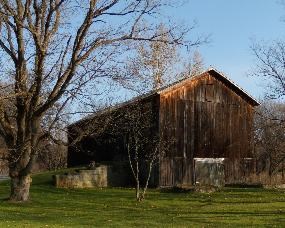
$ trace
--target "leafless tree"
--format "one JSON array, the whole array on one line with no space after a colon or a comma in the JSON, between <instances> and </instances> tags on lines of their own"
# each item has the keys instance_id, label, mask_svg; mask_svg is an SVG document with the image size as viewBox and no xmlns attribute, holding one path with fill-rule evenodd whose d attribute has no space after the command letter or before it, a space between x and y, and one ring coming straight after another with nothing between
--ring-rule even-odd
<instances>
[{"instance_id":1,"label":"leafless tree","mask_svg":"<svg viewBox=\"0 0 285 228\"><path fill-rule=\"evenodd\" d=\"M39 151L38 162L37 162L40 167L41 168L45 170L56 170L61 169L66 167L67 161L67 149L66 145L53 143L53 141L49 141L45 142L41 142L43 143L39 146Z\"/></svg>"},{"instance_id":2,"label":"leafless tree","mask_svg":"<svg viewBox=\"0 0 285 228\"><path fill-rule=\"evenodd\" d=\"M129 62L127 66L127 74L133 76L129 87L139 93L144 93L149 91L158 89L180 79L201 74L205 68L203 59L199 51L195 50L193 53L189 50L187 54L180 54L181 46L172 43L152 42L148 44L141 42L135 46L135 55L129 58ZM158 28L157 32L163 34L164 40L172 40L165 27L162 23ZM209 42L207 36L203 41L205 43Z\"/></svg>"},{"instance_id":3,"label":"leafless tree","mask_svg":"<svg viewBox=\"0 0 285 228\"><path fill-rule=\"evenodd\" d=\"M123 112L124 117L124 125L123 125L126 130L125 134L127 135L127 146L128 158L130 166L136 185L135 187L136 191L136 201L143 201L149 185L150 180L153 175L154 179L154 168L158 163L160 158L162 158L166 150L170 147L171 143L170 140L166 141L162 141L162 138L159 134L158 129L158 125L156 115L153 111L151 102L147 103L139 101L132 104L125 108Z\"/></svg>"},{"instance_id":4,"label":"leafless tree","mask_svg":"<svg viewBox=\"0 0 285 228\"><path fill-rule=\"evenodd\" d=\"M42 121L47 112L57 103L61 104L59 111L63 110L68 103L73 102L80 97L81 103L85 101L86 89L93 88L89 92L93 95L99 95L110 81L122 82L124 79L120 73L123 61L129 50L129 43L139 41L185 44L184 36L189 30L169 24L166 31L170 36L170 40L165 40L163 34L157 33L159 25L159 13L161 8L169 5L169 1L149 0L99 0L70 1L64 0L15 0L11 1L1 0L0 5L0 55L2 66L0 73L1 80L12 85L13 93L1 98L0 113L0 134L4 139L8 149L9 174L11 178L11 190L10 199L16 201L28 201L31 179L30 174L38 155L38 146L43 139L53 136L42 127ZM15 111L11 113L3 101L13 104ZM189 46L199 44L199 40L192 42L187 42ZM151 21L148 26L142 26L146 21ZM99 82L104 83L101 87ZM56 114L55 122L58 118Z\"/></svg>"},{"instance_id":5,"label":"leafless tree","mask_svg":"<svg viewBox=\"0 0 285 228\"><path fill-rule=\"evenodd\" d=\"M283 165L285 161L285 153L284 149L285 143L285 122L283 121L285 118L285 107L284 103L273 101L267 101L262 102L260 106L256 110L254 134L255 144L255 153L258 163L258 172L268 172L269 176L270 176L280 170L284 169Z\"/></svg>"},{"instance_id":6,"label":"leafless tree","mask_svg":"<svg viewBox=\"0 0 285 228\"><path fill-rule=\"evenodd\" d=\"M257 44L253 44L251 48L255 57L256 57L257 63L255 68L253 71L253 75L258 78L262 78L264 82L268 89L267 92L267 97L274 99L285 98L285 44L282 40L269 45Z\"/></svg>"},{"instance_id":7,"label":"leafless tree","mask_svg":"<svg viewBox=\"0 0 285 228\"><path fill-rule=\"evenodd\" d=\"M69 115L64 115L68 111L68 107L64 107L59 101L53 105L53 107L48 110L43 117L41 124L42 131L46 133L42 135L42 141L41 139L38 145L38 157L37 162L40 169L55 170L61 168L66 167L67 159L67 144L68 146L67 138L66 127L69 122Z\"/></svg>"},{"instance_id":8,"label":"leafless tree","mask_svg":"<svg viewBox=\"0 0 285 228\"><path fill-rule=\"evenodd\" d=\"M138 79L131 82L136 84L135 88L140 93L159 88L170 82L174 74L175 76L175 65L177 65L178 59L178 45L176 44L165 42L167 43L157 42L159 41L147 44L140 42L135 48L136 51L134 56L130 59L127 69L127 74L132 75L134 79ZM171 40L170 34L167 33L167 29L162 23L158 28L157 33L161 33L165 40Z\"/></svg>"},{"instance_id":9,"label":"leafless tree","mask_svg":"<svg viewBox=\"0 0 285 228\"><path fill-rule=\"evenodd\" d=\"M186 66L185 65L186 70L185 73L184 73L186 77L193 76L200 74L205 70L205 64L202 56L198 50L195 50L190 58L190 62L188 59Z\"/></svg>"},{"instance_id":10,"label":"leafless tree","mask_svg":"<svg viewBox=\"0 0 285 228\"><path fill-rule=\"evenodd\" d=\"M267 169L269 176L281 169L283 173L284 167L279 166L283 166L285 157L284 150L285 117L284 102L285 94L285 45L284 41L276 41L271 44L254 43L251 48L257 62L252 75L263 80L261 81L267 88L265 96L267 100L263 102L257 112L255 120L255 149L259 163L263 163L262 171Z\"/></svg>"}]
</instances>

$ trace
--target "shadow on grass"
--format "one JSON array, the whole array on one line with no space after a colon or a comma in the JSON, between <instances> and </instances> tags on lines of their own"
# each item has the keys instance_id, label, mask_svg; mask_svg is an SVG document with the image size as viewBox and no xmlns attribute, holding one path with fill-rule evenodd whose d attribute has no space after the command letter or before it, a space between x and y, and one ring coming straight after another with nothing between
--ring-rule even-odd
<instances>
[{"instance_id":1,"label":"shadow on grass","mask_svg":"<svg viewBox=\"0 0 285 228\"><path fill-rule=\"evenodd\" d=\"M188 193L195 192L195 191L194 187L190 188L174 187L171 187L167 188L160 188L159 191L161 193Z\"/></svg>"},{"instance_id":2,"label":"shadow on grass","mask_svg":"<svg viewBox=\"0 0 285 228\"><path fill-rule=\"evenodd\" d=\"M34 176L31 188L31 201L23 204L13 204L6 200L9 193L9 182L0 184L0 227L5 227L4 220L13 225L14 220L18 227L22 224L31 223L36 227L46 224L61 224L67 226L96 226L100 227L109 226L119 227L134 226L142 226L146 227L155 226L173 227L178 226L191 227L191 225L202 226L208 225L213 226L226 226L224 225L242 226L254 224L279 225L284 224L285 216L285 195L279 191L256 188L226 188L219 192L207 193L201 193L193 192L193 189L178 188L166 189L150 189L147 193L145 201L141 203L135 202L135 189L126 188L65 189L55 188L51 183L51 176L55 173L45 173Z\"/></svg>"},{"instance_id":3,"label":"shadow on grass","mask_svg":"<svg viewBox=\"0 0 285 228\"><path fill-rule=\"evenodd\" d=\"M225 187L234 188L263 188L263 185L259 183L253 184L244 183L240 183L238 184L226 184Z\"/></svg>"}]
</instances>

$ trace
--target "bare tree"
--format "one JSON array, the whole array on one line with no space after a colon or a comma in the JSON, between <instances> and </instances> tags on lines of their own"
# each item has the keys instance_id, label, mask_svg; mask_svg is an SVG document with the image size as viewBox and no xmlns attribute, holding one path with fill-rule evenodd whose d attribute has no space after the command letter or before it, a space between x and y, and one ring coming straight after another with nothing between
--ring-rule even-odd
<instances>
[{"instance_id":1,"label":"bare tree","mask_svg":"<svg viewBox=\"0 0 285 228\"><path fill-rule=\"evenodd\" d=\"M123 125L126 131L124 132L127 136L127 146L128 158L131 170L136 184L135 188L136 192L136 201L143 201L145 197L150 181L151 177L155 178L154 167L159 163L159 159L163 157L165 150L167 150L171 144L170 140L166 141L162 141L158 131L158 124L155 111L154 113L152 107L152 102L146 103L141 101L137 101L124 109L123 114L125 120Z\"/></svg>"},{"instance_id":2,"label":"bare tree","mask_svg":"<svg viewBox=\"0 0 285 228\"><path fill-rule=\"evenodd\" d=\"M285 122L283 121L285 118L285 107L284 103L273 101L267 101L262 102L261 106L256 110L254 134L255 144L255 153L258 163L258 172L268 172L270 177L275 173L280 170L284 171L283 165L285 161L285 153L284 149L285 143Z\"/></svg>"},{"instance_id":3,"label":"bare tree","mask_svg":"<svg viewBox=\"0 0 285 228\"><path fill-rule=\"evenodd\" d=\"M45 170L56 170L61 169L66 167L67 161L67 148L65 145L61 144L57 144L50 140L46 142L42 142L40 146L39 147L39 154L37 162L40 167L41 168Z\"/></svg>"},{"instance_id":4,"label":"bare tree","mask_svg":"<svg viewBox=\"0 0 285 228\"><path fill-rule=\"evenodd\" d=\"M1 81L12 83L13 92L8 96L1 98L0 113L0 134L4 139L8 149L9 174L11 178L11 190L10 199L16 201L28 201L31 180L30 173L39 153L38 146L41 141L52 135L42 127L42 121L47 112L58 102L63 106L57 110L61 111L68 103L73 102L80 97L81 101L85 101L86 90L89 85L91 95L100 94L102 90L111 80L119 82L125 79L121 77L120 68L129 48L127 43L139 41L185 44L184 37L188 30L168 24L167 31L170 36L170 40L165 40L163 34L157 33L159 12L162 7L169 5L169 1L147 0L130 0L126 1L112 0L91 0L77 1L55 0L16 0L10 1L2 0L0 4L0 56L3 67L0 72ZM15 111L11 113L2 101L12 102ZM141 26L143 21L152 21L149 26ZM199 41L188 42L188 45L196 45ZM101 87L99 82L104 83ZM57 114L54 121L58 119Z\"/></svg>"},{"instance_id":5,"label":"bare tree","mask_svg":"<svg viewBox=\"0 0 285 228\"><path fill-rule=\"evenodd\" d=\"M186 75L194 76L200 74L205 70L205 66L204 61L202 56L198 50L195 50L188 63L186 67Z\"/></svg>"},{"instance_id":6,"label":"bare tree","mask_svg":"<svg viewBox=\"0 0 285 228\"><path fill-rule=\"evenodd\" d=\"M57 101L45 114L41 122L41 127L43 132L45 132L45 135L42 135L42 139L38 145L38 157L37 162L40 169L54 170L66 167L67 159L67 144L68 146L67 139L67 134L65 129L67 124L69 123L69 115L65 115L68 111L68 107L64 107L64 105ZM55 140L59 138L61 140Z\"/></svg>"},{"instance_id":7,"label":"bare tree","mask_svg":"<svg viewBox=\"0 0 285 228\"><path fill-rule=\"evenodd\" d=\"M277 41L269 45L267 44L260 44L254 43L251 48L257 62L252 74L254 76L262 79L262 81L267 88L265 96L267 100L264 101L258 109L255 120L255 150L258 161L261 166L259 171L267 171L270 177L279 170L285 171L283 166L285 157L284 150L284 145L285 137L284 139L285 125L285 111L283 102L285 95L285 43L282 41Z\"/></svg>"},{"instance_id":8,"label":"bare tree","mask_svg":"<svg viewBox=\"0 0 285 228\"><path fill-rule=\"evenodd\" d=\"M137 78L137 81L131 81L136 84L137 82L138 86L135 86L140 93L148 91L152 89L157 89L171 81L171 76L175 75L174 70L178 60L178 51L177 53L178 46L177 44L168 42L163 42L155 41L157 42L152 42L146 45L145 43L141 42L135 47L136 51L135 56L131 58L127 69L127 73L134 76L133 79ZM170 35L167 31L165 25L161 24L157 30L157 34L162 34L163 39L170 41L171 39Z\"/></svg>"},{"instance_id":9,"label":"bare tree","mask_svg":"<svg viewBox=\"0 0 285 228\"><path fill-rule=\"evenodd\" d=\"M254 76L264 79L264 81L268 89L267 92L267 97L274 99L285 98L285 43L282 41L278 41L271 45L253 44L251 48L255 57L256 57L257 63L256 67L253 72Z\"/></svg>"}]
</instances>

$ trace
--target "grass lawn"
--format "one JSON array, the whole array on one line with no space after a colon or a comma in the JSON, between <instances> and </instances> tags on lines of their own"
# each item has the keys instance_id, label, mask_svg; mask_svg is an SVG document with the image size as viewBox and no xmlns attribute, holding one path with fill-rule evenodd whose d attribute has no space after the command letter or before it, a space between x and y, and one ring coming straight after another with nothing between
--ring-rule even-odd
<instances>
[{"instance_id":1,"label":"grass lawn","mask_svg":"<svg viewBox=\"0 0 285 228\"><path fill-rule=\"evenodd\" d=\"M227 188L220 192L208 194L204 193L162 193L157 190L150 190L145 201L141 203L137 203L134 199L134 189L128 189L111 188L103 189L92 189L76 190L56 189L51 184L51 173L47 173L34 176L31 191L31 201L27 203L12 203L5 200L9 194L9 182L0 182L0 227L90 227L94 226L99 227L149 227L153 226L160 227L212 227L231 226L238 227L251 226L285 227L285 191L259 189L251 188L245 189L231 188Z\"/></svg>"}]
</instances>

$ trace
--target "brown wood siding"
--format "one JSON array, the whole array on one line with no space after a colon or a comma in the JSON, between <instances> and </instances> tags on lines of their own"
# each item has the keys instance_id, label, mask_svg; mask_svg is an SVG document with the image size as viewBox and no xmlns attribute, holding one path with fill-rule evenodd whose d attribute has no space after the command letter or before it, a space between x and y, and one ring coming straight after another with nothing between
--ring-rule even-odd
<instances>
[{"instance_id":1,"label":"brown wood siding","mask_svg":"<svg viewBox=\"0 0 285 228\"><path fill-rule=\"evenodd\" d=\"M179 184L191 184L193 180L193 157L199 157L203 158L210 157L216 158L223 157L228 158L229 168L226 172L226 181L235 180L241 175L239 165L244 157L251 157L251 143L253 108L248 102L234 92L230 88L217 78L209 73L206 73L197 78L176 88L165 91L160 96L160 122L159 122L161 138L165 141L174 141L173 145L165 153L165 158L160 161L160 185L165 186L171 186Z\"/></svg>"},{"instance_id":2,"label":"brown wood siding","mask_svg":"<svg viewBox=\"0 0 285 228\"><path fill-rule=\"evenodd\" d=\"M251 157L252 125L254 106L259 104L233 84L214 71L209 71L190 80L187 79L136 101L141 104L147 113L151 113L151 126L145 133L145 137L151 139L158 134L163 141L159 143L163 146L162 156L159 162L159 167L154 169L153 176L153 186L166 186L189 185L194 184L194 157L207 158L226 158L225 171L226 183L240 182L252 167L251 160L246 158ZM94 133L81 139L78 143L68 148L68 166L76 166L86 164L93 160L97 162L127 160L126 143L129 121L121 115L135 103L131 101L115 109L78 122L68 128L68 137L70 141L78 135L86 128L94 126ZM96 127L103 125L103 131L96 134ZM145 150L150 150L155 145L146 145Z\"/></svg>"}]
</instances>

